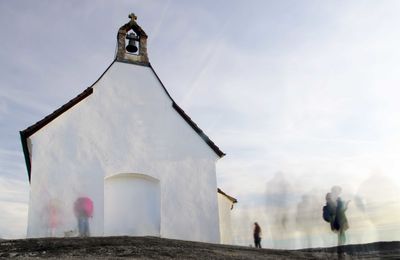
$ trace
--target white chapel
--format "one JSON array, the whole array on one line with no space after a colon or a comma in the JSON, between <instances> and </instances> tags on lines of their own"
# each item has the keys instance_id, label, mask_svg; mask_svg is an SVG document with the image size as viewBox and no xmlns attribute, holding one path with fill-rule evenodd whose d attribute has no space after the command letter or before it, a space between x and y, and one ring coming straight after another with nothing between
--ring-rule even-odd
<instances>
[{"instance_id":1,"label":"white chapel","mask_svg":"<svg viewBox=\"0 0 400 260\"><path fill-rule=\"evenodd\" d=\"M77 198L85 198L91 203L88 224L91 236L114 236L118 235L151 236L217 243L231 243L230 211L237 200L217 188L216 162L225 155L177 104L169 94L149 62L146 43L147 35L136 22L136 15L130 14L130 21L118 30L116 58L95 83L64 105L35 124L20 132L30 184L30 197L28 219L28 237L58 237L79 235L75 206Z\"/></svg>"}]
</instances>

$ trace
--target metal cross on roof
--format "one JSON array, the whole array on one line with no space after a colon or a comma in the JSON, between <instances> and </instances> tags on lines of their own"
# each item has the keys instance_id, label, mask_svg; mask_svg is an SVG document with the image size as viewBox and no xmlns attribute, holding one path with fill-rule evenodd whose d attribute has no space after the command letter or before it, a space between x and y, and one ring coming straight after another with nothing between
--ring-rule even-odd
<instances>
[{"instance_id":1,"label":"metal cross on roof","mask_svg":"<svg viewBox=\"0 0 400 260\"><path fill-rule=\"evenodd\" d=\"M134 21L138 18L137 17L134 13L131 13L131 15L130 13L128 17L132 20L130 21Z\"/></svg>"}]
</instances>

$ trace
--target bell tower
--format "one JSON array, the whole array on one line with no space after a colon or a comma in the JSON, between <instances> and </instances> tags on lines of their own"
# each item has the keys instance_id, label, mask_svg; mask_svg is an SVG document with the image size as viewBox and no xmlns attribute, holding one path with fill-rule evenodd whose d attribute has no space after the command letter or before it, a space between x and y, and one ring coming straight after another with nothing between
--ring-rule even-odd
<instances>
[{"instance_id":1,"label":"bell tower","mask_svg":"<svg viewBox=\"0 0 400 260\"><path fill-rule=\"evenodd\" d=\"M137 17L134 13L129 14L130 21L124 25L118 30L117 40L118 48L117 46L116 60L118 61L136 64L143 65L149 65L147 50L147 37L148 37L141 27L136 23Z\"/></svg>"}]
</instances>

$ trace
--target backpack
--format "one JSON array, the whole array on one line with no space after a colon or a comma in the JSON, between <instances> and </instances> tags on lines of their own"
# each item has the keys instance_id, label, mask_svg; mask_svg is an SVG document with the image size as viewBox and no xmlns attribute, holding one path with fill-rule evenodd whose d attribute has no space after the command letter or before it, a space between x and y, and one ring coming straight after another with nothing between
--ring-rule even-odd
<instances>
[{"instance_id":1,"label":"backpack","mask_svg":"<svg viewBox=\"0 0 400 260\"><path fill-rule=\"evenodd\" d=\"M331 215L332 215L331 213L328 205L324 205L326 206L323 206L322 211L323 212L322 216L325 221L329 223L330 223L331 219Z\"/></svg>"}]
</instances>

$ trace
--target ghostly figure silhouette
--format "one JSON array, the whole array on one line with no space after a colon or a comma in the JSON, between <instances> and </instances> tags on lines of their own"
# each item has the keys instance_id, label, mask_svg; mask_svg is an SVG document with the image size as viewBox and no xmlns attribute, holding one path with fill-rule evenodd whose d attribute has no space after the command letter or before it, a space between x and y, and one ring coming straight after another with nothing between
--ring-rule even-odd
<instances>
[{"instance_id":1,"label":"ghostly figure silhouette","mask_svg":"<svg viewBox=\"0 0 400 260\"><path fill-rule=\"evenodd\" d=\"M90 236L89 226L89 222L88 218L93 216L93 203L91 199L87 197L80 197L75 201L74 206L74 211L76 218L77 216L79 235L82 237L86 237Z\"/></svg>"},{"instance_id":2,"label":"ghostly figure silhouette","mask_svg":"<svg viewBox=\"0 0 400 260\"><path fill-rule=\"evenodd\" d=\"M375 171L370 174L368 178L360 184L355 197L355 204L358 210L362 213L366 223L364 225L373 230L374 234L374 239L378 241L389 240L396 240L400 231L400 187L395 179L388 176L378 171ZM387 230L391 230L388 233Z\"/></svg>"},{"instance_id":3,"label":"ghostly figure silhouette","mask_svg":"<svg viewBox=\"0 0 400 260\"><path fill-rule=\"evenodd\" d=\"M297 205L296 223L296 227L297 231L301 233L304 238L302 240L304 244L302 246L310 248L313 246L312 241L312 237L313 233L316 228L316 223L318 223L319 217L319 203L316 197L313 192L309 192L309 193L302 195L301 200Z\"/></svg>"},{"instance_id":4,"label":"ghostly figure silhouette","mask_svg":"<svg viewBox=\"0 0 400 260\"><path fill-rule=\"evenodd\" d=\"M293 209L290 204L293 200L294 194L290 191L292 190L290 182L286 179L285 174L281 172L277 172L267 183L266 188L266 213L269 220L269 228L271 236L273 242L275 247L291 247L285 241L289 233L289 225L291 214L295 214L295 206ZM287 244L280 244L285 243Z\"/></svg>"},{"instance_id":5,"label":"ghostly figure silhouette","mask_svg":"<svg viewBox=\"0 0 400 260\"><path fill-rule=\"evenodd\" d=\"M340 195L342 190L340 186L333 186L330 193L327 193L326 200L330 215L330 222L331 230L338 234L338 246L344 245L346 243L346 239L345 232L349 227L346 215L345 213L347 209L349 201L345 202L341 199Z\"/></svg>"}]
</instances>

